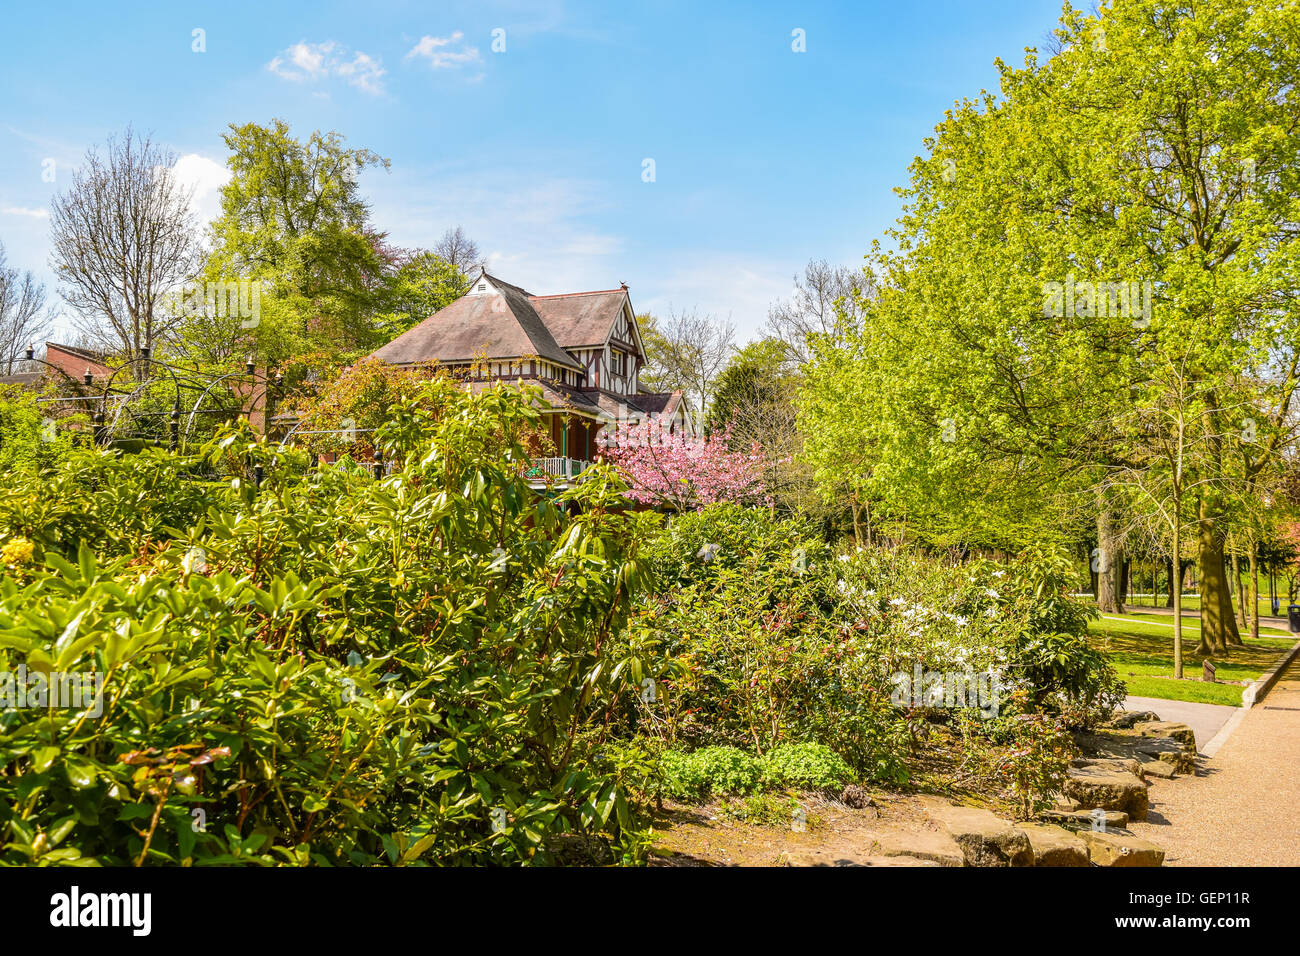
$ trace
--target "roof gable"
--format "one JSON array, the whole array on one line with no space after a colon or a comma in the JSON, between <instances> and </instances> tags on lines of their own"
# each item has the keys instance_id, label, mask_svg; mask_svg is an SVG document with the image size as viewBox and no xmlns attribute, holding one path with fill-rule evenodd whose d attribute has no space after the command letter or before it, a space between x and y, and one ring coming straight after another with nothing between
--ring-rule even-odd
<instances>
[{"instance_id":1,"label":"roof gable","mask_svg":"<svg viewBox=\"0 0 1300 956\"><path fill-rule=\"evenodd\" d=\"M473 361L478 358L514 358L533 355L566 367L581 369L575 359L560 346L533 307L526 291L489 275L485 271L475 285L484 280L490 284L489 290L465 295L374 352L372 357L394 364Z\"/></svg>"},{"instance_id":2,"label":"roof gable","mask_svg":"<svg viewBox=\"0 0 1300 956\"><path fill-rule=\"evenodd\" d=\"M611 331L624 309L628 297L625 289L546 296L533 296L530 300L534 308L543 319L558 343L565 348L603 346L608 340Z\"/></svg>"}]
</instances>

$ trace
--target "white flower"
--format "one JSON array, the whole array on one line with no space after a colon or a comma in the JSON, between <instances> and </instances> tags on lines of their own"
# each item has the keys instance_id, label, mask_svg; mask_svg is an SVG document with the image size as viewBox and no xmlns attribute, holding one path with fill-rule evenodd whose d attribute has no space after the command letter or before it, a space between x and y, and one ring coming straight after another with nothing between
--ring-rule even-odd
<instances>
[{"instance_id":1,"label":"white flower","mask_svg":"<svg viewBox=\"0 0 1300 956\"><path fill-rule=\"evenodd\" d=\"M889 604L895 606L900 606L906 603L905 598L897 597L889 600Z\"/></svg>"},{"instance_id":2,"label":"white flower","mask_svg":"<svg viewBox=\"0 0 1300 956\"><path fill-rule=\"evenodd\" d=\"M997 591L991 588L986 590L986 594L991 598L996 599L1000 596Z\"/></svg>"},{"instance_id":3,"label":"white flower","mask_svg":"<svg viewBox=\"0 0 1300 956\"><path fill-rule=\"evenodd\" d=\"M1000 578L1005 575L1005 571L1002 570L994 571L992 576L995 578Z\"/></svg>"}]
</instances>

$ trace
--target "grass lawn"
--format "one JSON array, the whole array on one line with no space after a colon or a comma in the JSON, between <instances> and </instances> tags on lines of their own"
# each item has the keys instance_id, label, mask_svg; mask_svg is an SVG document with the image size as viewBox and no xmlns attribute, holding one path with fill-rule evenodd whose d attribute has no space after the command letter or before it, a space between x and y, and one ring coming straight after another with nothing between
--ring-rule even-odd
<instances>
[{"instance_id":1,"label":"grass lawn","mask_svg":"<svg viewBox=\"0 0 1300 956\"><path fill-rule=\"evenodd\" d=\"M1243 686L1199 681L1202 660L1192 653L1199 639L1199 619L1188 619L1183 622L1183 655L1184 675L1194 680L1173 681L1173 620L1167 616L1131 614L1122 617L1108 615L1089 624L1089 631L1099 638L1098 647L1110 657L1130 695L1240 706ZM1261 627L1261 637L1256 641L1246 638L1243 647L1233 647L1226 657L1214 659L1217 680L1255 680L1271 667L1296 640L1288 632Z\"/></svg>"}]
</instances>

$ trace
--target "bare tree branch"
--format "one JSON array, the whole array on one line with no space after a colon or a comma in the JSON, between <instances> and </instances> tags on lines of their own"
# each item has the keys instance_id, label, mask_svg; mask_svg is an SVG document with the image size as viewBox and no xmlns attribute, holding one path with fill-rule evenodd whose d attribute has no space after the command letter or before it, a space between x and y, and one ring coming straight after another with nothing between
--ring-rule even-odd
<instances>
[{"instance_id":1,"label":"bare tree branch","mask_svg":"<svg viewBox=\"0 0 1300 956\"><path fill-rule=\"evenodd\" d=\"M48 313L46 309L46 290L31 271L21 273L15 268L8 267L4 245L0 242L0 366L6 375L13 373L27 347L38 345L48 326Z\"/></svg>"},{"instance_id":2,"label":"bare tree branch","mask_svg":"<svg viewBox=\"0 0 1300 956\"><path fill-rule=\"evenodd\" d=\"M51 217L52 265L59 278L61 295L77 314L77 329L94 339L113 339L130 354L166 335L176 320L167 313L165 296L197 273L200 255L190 203L193 191L185 189L174 176L175 155L127 129L124 139L109 138L104 157L92 148L67 191L54 198Z\"/></svg>"},{"instance_id":3,"label":"bare tree branch","mask_svg":"<svg viewBox=\"0 0 1300 956\"><path fill-rule=\"evenodd\" d=\"M834 335L846 321L855 326L861 321L863 303L875 295L874 281L867 272L846 267L833 267L825 260L812 260L806 266L802 277L796 276L794 294L789 301L782 300L771 305L765 331L785 345L790 361L802 366L811 360L807 340L814 335Z\"/></svg>"}]
</instances>

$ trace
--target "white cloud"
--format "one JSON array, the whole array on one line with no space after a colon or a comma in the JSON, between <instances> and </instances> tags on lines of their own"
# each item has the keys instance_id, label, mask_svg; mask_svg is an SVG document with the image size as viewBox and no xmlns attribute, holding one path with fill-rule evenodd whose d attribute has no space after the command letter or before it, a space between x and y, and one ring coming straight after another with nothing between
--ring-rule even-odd
<instances>
[{"instance_id":1,"label":"white cloud","mask_svg":"<svg viewBox=\"0 0 1300 956\"><path fill-rule=\"evenodd\" d=\"M292 45L268 63L267 70L285 79L295 82L317 82L336 75L352 86L372 95L381 95L384 91L383 77L386 73L380 60L361 51L349 52L346 47L334 41L315 43L303 41Z\"/></svg>"},{"instance_id":2,"label":"white cloud","mask_svg":"<svg viewBox=\"0 0 1300 956\"><path fill-rule=\"evenodd\" d=\"M481 62L478 48L466 45L463 41L463 32L457 31L446 37L424 36L406 55L405 59L422 58L428 60L432 69L456 69L469 64Z\"/></svg>"},{"instance_id":3,"label":"white cloud","mask_svg":"<svg viewBox=\"0 0 1300 956\"><path fill-rule=\"evenodd\" d=\"M40 219L48 218L49 214L47 210L42 208L32 208L13 206L0 206L0 215L8 215L21 216Z\"/></svg>"},{"instance_id":4,"label":"white cloud","mask_svg":"<svg viewBox=\"0 0 1300 956\"><path fill-rule=\"evenodd\" d=\"M180 157L173 168L176 178L183 186L194 189L192 205L201 222L208 223L220 214L220 189L231 179L231 172L225 165L196 153L190 153Z\"/></svg>"},{"instance_id":5,"label":"white cloud","mask_svg":"<svg viewBox=\"0 0 1300 956\"><path fill-rule=\"evenodd\" d=\"M790 297L790 275L799 270L788 263L761 259L738 253L698 251L689 256L689 264L671 263L672 255L654 256L641 265L641 271L651 270L653 286L645 297L635 301L637 309L658 314L692 309L734 322L738 339L743 341L758 337L766 320L769 307L774 301Z\"/></svg>"},{"instance_id":6,"label":"white cloud","mask_svg":"<svg viewBox=\"0 0 1300 956\"><path fill-rule=\"evenodd\" d=\"M398 171L373 183L374 218L390 232L390 241L403 246L432 246L446 228L461 225L501 277L539 294L616 286L624 241L593 222L608 206L597 183L573 178L555 177L538 180L535 169L479 168L472 171L434 169Z\"/></svg>"}]
</instances>

